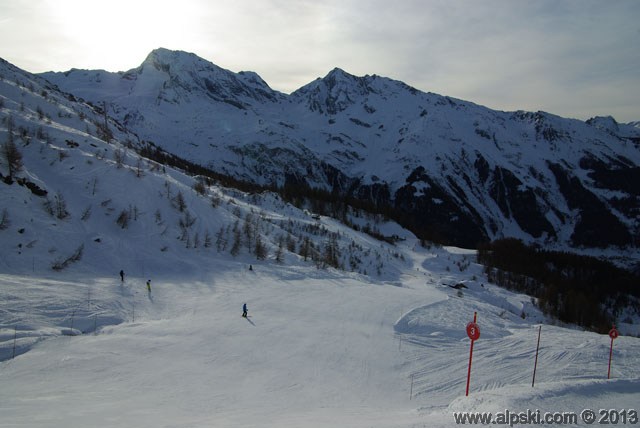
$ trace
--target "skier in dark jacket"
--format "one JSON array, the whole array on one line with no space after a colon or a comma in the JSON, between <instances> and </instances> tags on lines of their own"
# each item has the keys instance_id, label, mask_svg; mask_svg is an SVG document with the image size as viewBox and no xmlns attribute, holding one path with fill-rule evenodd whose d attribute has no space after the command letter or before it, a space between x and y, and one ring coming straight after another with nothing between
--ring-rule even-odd
<instances>
[{"instance_id":1,"label":"skier in dark jacket","mask_svg":"<svg viewBox=\"0 0 640 428\"><path fill-rule=\"evenodd\" d=\"M245 303L244 302L243 308L243 312L242 317L247 317L247 312L248 312L247 308L247 304Z\"/></svg>"},{"instance_id":2,"label":"skier in dark jacket","mask_svg":"<svg viewBox=\"0 0 640 428\"><path fill-rule=\"evenodd\" d=\"M119 273L121 278L121 282L124 282L124 272L122 269Z\"/></svg>"}]
</instances>

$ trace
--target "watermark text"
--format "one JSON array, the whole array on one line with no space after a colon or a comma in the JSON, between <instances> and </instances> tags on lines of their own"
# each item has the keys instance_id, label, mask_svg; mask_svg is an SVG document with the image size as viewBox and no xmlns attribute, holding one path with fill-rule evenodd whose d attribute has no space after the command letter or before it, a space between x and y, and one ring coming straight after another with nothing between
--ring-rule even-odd
<instances>
[{"instance_id":1,"label":"watermark text","mask_svg":"<svg viewBox=\"0 0 640 428\"><path fill-rule=\"evenodd\" d=\"M607 425L628 425L639 424L638 412L634 409L601 409L597 410L585 409L579 413L573 412L543 412L538 409L526 409L528 410L518 412L507 410L495 413L489 412L454 412L453 414L456 425L504 425L512 427L519 425L574 425L583 424L590 425L594 424Z\"/></svg>"}]
</instances>

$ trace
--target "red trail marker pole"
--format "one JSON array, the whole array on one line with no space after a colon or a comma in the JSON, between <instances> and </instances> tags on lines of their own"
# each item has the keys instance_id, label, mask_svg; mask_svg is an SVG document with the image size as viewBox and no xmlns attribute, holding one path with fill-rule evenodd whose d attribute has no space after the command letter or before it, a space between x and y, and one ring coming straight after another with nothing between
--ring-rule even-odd
<instances>
[{"instance_id":1,"label":"red trail marker pole","mask_svg":"<svg viewBox=\"0 0 640 428\"><path fill-rule=\"evenodd\" d=\"M538 358L539 349L541 332L541 326L540 324L539 329L537 343L535 358L534 366L532 383L532 387L534 387L536 374Z\"/></svg>"},{"instance_id":2,"label":"red trail marker pole","mask_svg":"<svg viewBox=\"0 0 640 428\"><path fill-rule=\"evenodd\" d=\"M479 327L476 322L477 320L477 312L474 312L474 321L467 324L466 331L468 336L471 340L469 361L468 368L467 380L466 389L466 396L470 395L469 394L470 376L471 371L473 350L475 340L477 340L480 336L480 331Z\"/></svg>"},{"instance_id":3,"label":"red trail marker pole","mask_svg":"<svg viewBox=\"0 0 640 428\"><path fill-rule=\"evenodd\" d=\"M609 337L611 338L610 347L610 351L608 367L608 374L607 379L610 379L610 375L612 358L613 342L618 336L619 335L617 330L614 324L609 332Z\"/></svg>"}]
</instances>

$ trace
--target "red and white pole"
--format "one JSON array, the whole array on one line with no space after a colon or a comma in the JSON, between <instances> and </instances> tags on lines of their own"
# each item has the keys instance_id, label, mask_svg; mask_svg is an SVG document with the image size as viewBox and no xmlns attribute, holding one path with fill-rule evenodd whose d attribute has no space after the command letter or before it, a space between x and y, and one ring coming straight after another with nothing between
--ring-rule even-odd
<instances>
[{"instance_id":1,"label":"red and white pole","mask_svg":"<svg viewBox=\"0 0 640 428\"><path fill-rule=\"evenodd\" d=\"M466 396L470 395L469 394L470 376L471 371L472 361L474 342L480 337L480 331L479 327L476 322L477 320L477 312L474 312L474 321L467 324L466 331L468 336L471 340L469 361L468 368L467 380L466 389Z\"/></svg>"},{"instance_id":2,"label":"red and white pole","mask_svg":"<svg viewBox=\"0 0 640 428\"><path fill-rule=\"evenodd\" d=\"M610 351L608 369L608 374L607 378L610 379L611 364L612 360L613 341L617 338L619 334L614 324L609 332L609 337L611 338L610 347Z\"/></svg>"},{"instance_id":3,"label":"red and white pole","mask_svg":"<svg viewBox=\"0 0 640 428\"><path fill-rule=\"evenodd\" d=\"M539 329L537 343L535 358L533 375L532 382L532 387L534 387L536 374L538 358L539 349L541 332L541 326L540 324Z\"/></svg>"}]
</instances>

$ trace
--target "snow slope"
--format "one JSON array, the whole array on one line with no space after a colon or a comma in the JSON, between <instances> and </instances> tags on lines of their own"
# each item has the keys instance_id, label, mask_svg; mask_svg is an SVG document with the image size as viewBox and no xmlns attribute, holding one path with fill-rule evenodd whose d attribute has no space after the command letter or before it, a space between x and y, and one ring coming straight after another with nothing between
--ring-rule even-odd
<instances>
[{"instance_id":1,"label":"snow slope","mask_svg":"<svg viewBox=\"0 0 640 428\"><path fill-rule=\"evenodd\" d=\"M123 322L117 325L101 325L98 331L76 336L60 336L41 342L30 351L0 364L0 408L5 426L67 426L206 427L256 426L277 427L322 426L374 427L452 426L454 411L524 411L531 409L580 412L584 408L634 408L638 402L638 339L622 337L615 342L612 380L606 380L609 337L544 324L536 387L530 386L537 332L535 312L525 321L515 312L528 302L526 296L515 296L487 284L470 281L463 298L445 284L479 270L473 265L463 274L439 270L462 258L451 249L410 252L416 264L392 284L355 275L297 266L257 265L250 272L245 263L214 259L208 268L173 279L155 279L150 297L144 288L145 277L131 276L121 285L118 278L68 278L66 282L45 278L1 275L2 289L13 284L31 292L30 281L49 288L49 305L72 309L76 303L86 304L86 289L93 288L91 308L115 307ZM475 345L470 397L464 397L469 342L463 328L476 310L482 335ZM24 323L39 324L42 309L26 296L23 302L10 305ZM243 302L248 303L250 319L239 317Z\"/></svg>"}]
</instances>

